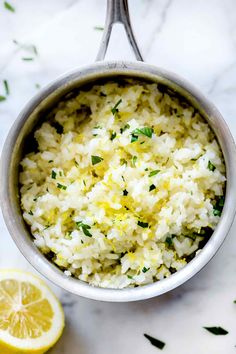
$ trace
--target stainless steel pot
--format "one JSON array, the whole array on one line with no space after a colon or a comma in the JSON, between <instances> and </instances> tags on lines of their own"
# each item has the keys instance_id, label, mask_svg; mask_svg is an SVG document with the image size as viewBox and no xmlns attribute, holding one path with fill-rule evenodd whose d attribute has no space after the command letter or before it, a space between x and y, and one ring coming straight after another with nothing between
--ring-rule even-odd
<instances>
[{"instance_id":1,"label":"stainless steel pot","mask_svg":"<svg viewBox=\"0 0 236 354\"><path fill-rule=\"evenodd\" d=\"M102 41L96 63L73 71L60 77L39 92L27 105L20 114L10 131L5 143L2 155L1 172L1 204L4 218L11 236L22 253L31 264L47 278L62 288L75 294L97 300L123 302L145 299L160 295L169 291L184 283L202 269L215 254L223 242L230 228L235 214L236 198L236 151L233 139L229 130L219 111L199 91L186 81L174 74L142 62L142 57L135 41L129 19L127 0L108 0L106 24ZM222 215L219 223L211 238L197 256L181 270L167 278L149 285L119 290L98 288L76 279L65 276L63 272L49 261L45 257L36 247L22 217L19 199L18 176L18 168L22 155L24 146L28 143L29 135L40 120L43 113L52 107L62 96L76 88L87 83L92 83L100 79L114 79L118 76L123 76L147 80L165 85L188 99L201 113L213 130L220 144L225 160L227 175L227 183L225 203ZM117 61L110 61L100 62L105 56L112 28L116 22L122 23L126 30L129 41L139 62Z\"/></svg>"}]
</instances>

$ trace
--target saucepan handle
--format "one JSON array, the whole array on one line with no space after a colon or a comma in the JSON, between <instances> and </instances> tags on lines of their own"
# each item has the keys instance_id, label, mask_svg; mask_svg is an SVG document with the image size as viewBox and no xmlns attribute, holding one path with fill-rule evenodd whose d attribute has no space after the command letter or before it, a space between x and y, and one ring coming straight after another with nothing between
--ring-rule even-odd
<instances>
[{"instance_id":1,"label":"saucepan handle","mask_svg":"<svg viewBox=\"0 0 236 354\"><path fill-rule=\"evenodd\" d=\"M107 10L105 26L103 35L99 50L95 61L100 61L104 59L106 54L111 34L113 25L117 23L121 23L124 27L130 44L132 48L136 58L139 61L144 61L141 54L134 36L130 20L128 4L128 0L107 0Z\"/></svg>"}]
</instances>

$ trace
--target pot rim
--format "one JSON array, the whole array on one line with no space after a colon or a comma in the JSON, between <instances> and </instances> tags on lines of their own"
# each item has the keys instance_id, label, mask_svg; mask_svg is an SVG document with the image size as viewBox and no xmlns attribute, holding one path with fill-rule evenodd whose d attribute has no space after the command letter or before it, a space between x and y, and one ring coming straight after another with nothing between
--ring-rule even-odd
<instances>
[{"instance_id":1,"label":"pot rim","mask_svg":"<svg viewBox=\"0 0 236 354\"><path fill-rule=\"evenodd\" d=\"M0 198L3 215L8 229L14 241L21 252L34 268L51 281L62 288L75 294L92 299L103 301L124 302L142 300L163 294L181 285L200 271L210 260L214 256L226 237L233 221L236 209L236 197L233 192L236 188L236 150L233 138L221 114L211 102L206 98L191 84L177 75L165 70L143 62L117 61L108 61L104 62L97 62L88 66L78 68L64 74L42 89L33 97L21 112L10 130L5 142L2 153L0 178L2 184L0 194ZM10 178L11 162L16 141L22 128L32 113L47 97L60 89L71 86L75 82L88 81L117 76L118 75L129 76L138 78L148 78L167 84L167 82L181 88L192 97L199 104L209 117L209 122L219 141L225 159L227 179L225 202L220 220L210 239L199 253L182 269L173 274L168 278L146 285L135 288L113 289L95 287L72 277L68 277L45 257L36 247L25 231L19 227L19 220L22 216L17 215L10 197Z\"/></svg>"}]
</instances>

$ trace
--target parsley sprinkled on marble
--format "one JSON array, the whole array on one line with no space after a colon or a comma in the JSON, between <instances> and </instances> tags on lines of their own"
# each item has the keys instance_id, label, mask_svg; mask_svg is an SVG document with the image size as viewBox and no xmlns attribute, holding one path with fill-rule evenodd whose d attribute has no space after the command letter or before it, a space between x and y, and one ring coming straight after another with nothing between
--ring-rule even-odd
<instances>
[{"instance_id":1,"label":"parsley sprinkled on marble","mask_svg":"<svg viewBox=\"0 0 236 354\"><path fill-rule=\"evenodd\" d=\"M15 8L9 3L10 2L4 1L4 5L5 9L7 9L9 11L14 13L15 12Z\"/></svg>"},{"instance_id":2,"label":"parsley sprinkled on marble","mask_svg":"<svg viewBox=\"0 0 236 354\"><path fill-rule=\"evenodd\" d=\"M161 350L164 348L166 344L162 341L151 336L147 334L144 334L145 337L149 340L151 344Z\"/></svg>"},{"instance_id":3,"label":"parsley sprinkled on marble","mask_svg":"<svg viewBox=\"0 0 236 354\"><path fill-rule=\"evenodd\" d=\"M228 333L229 332L221 327L202 327L211 333L215 335L227 335Z\"/></svg>"}]
</instances>

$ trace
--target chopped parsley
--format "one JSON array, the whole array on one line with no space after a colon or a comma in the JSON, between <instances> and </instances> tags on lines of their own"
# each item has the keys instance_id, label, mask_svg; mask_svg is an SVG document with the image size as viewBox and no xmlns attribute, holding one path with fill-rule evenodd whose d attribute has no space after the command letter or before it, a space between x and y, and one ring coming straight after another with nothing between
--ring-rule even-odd
<instances>
[{"instance_id":1,"label":"chopped parsley","mask_svg":"<svg viewBox=\"0 0 236 354\"><path fill-rule=\"evenodd\" d=\"M57 174L53 169L51 173L51 178L54 179L56 179Z\"/></svg>"},{"instance_id":2,"label":"chopped parsley","mask_svg":"<svg viewBox=\"0 0 236 354\"><path fill-rule=\"evenodd\" d=\"M150 192L155 189L156 189L156 187L153 183L151 186L150 184L149 191Z\"/></svg>"},{"instance_id":3,"label":"chopped parsley","mask_svg":"<svg viewBox=\"0 0 236 354\"><path fill-rule=\"evenodd\" d=\"M150 266L149 268L146 268L145 266L142 268L142 272L145 273L149 270L150 270Z\"/></svg>"},{"instance_id":4,"label":"chopped parsley","mask_svg":"<svg viewBox=\"0 0 236 354\"><path fill-rule=\"evenodd\" d=\"M127 189L123 190L123 196L127 196L128 195L128 191L126 190Z\"/></svg>"},{"instance_id":5,"label":"chopped parsley","mask_svg":"<svg viewBox=\"0 0 236 354\"><path fill-rule=\"evenodd\" d=\"M94 26L94 30L101 31L105 30L104 29L104 27L100 26Z\"/></svg>"},{"instance_id":6,"label":"chopped parsley","mask_svg":"<svg viewBox=\"0 0 236 354\"><path fill-rule=\"evenodd\" d=\"M130 275L128 275L126 276L130 279L132 279L134 278Z\"/></svg>"},{"instance_id":7,"label":"chopped parsley","mask_svg":"<svg viewBox=\"0 0 236 354\"><path fill-rule=\"evenodd\" d=\"M126 164L124 165L127 165L127 161L123 158L120 159L120 164L122 165Z\"/></svg>"},{"instance_id":8,"label":"chopped parsley","mask_svg":"<svg viewBox=\"0 0 236 354\"><path fill-rule=\"evenodd\" d=\"M52 163L53 161L54 160L49 160L48 163Z\"/></svg>"},{"instance_id":9,"label":"chopped parsley","mask_svg":"<svg viewBox=\"0 0 236 354\"><path fill-rule=\"evenodd\" d=\"M215 209L214 207L213 211L213 215L216 216L221 216L222 211L218 209Z\"/></svg>"},{"instance_id":10,"label":"chopped parsley","mask_svg":"<svg viewBox=\"0 0 236 354\"><path fill-rule=\"evenodd\" d=\"M130 128L130 125L128 123L122 128L120 128L120 132L121 134L126 130Z\"/></svg>"},{"instance_id":11,"label":"chopped parsley","mask_svg":"<svg viewBox=\"0 0 236 354\"><path fill-rule=\"evenodd\" d=\"M221 327L202 327L211 333L215 335L224 335L228 334L228 331L224 329Z\"/></svg>"},{"instance_id":12,"label":"chopped parsley","mask_svg":"<svg viewBox=\"0 0 236 354\"><path fill-rule=\"evenodd\" d=\"M151 344L161 350L165 347L165 343L147 334L144 334L145 337L149 340Z\"/></svg>"},{"instance_id":13,"label":"chopped parsley","mask_svg":"<svg viewBox=\"0 0 236 354\"><path fill-rule=\"evenodd\" d=\"M31 209L29 212L30 215L33 215L33 213Z\"/></svg>"},{"instance_id":14,"label":"chopped parsley","mask_svg":"<svg viewBox=\"0 0 236 354\"><path fill-rule=\"evenodd\" d=\"M17 41L18 40L13 40L13 43L18 46L19 46L19 48L32 53L36 56L38 55L38 51L35 45L33 44L22 44ZM39 86L37 83L36 86L37 88L41 87ZM31 61L31 58L30 59ZM32 59L33 61L33 58ZM37 86L38 85L38 87Z\"/></svg>"},{"instance_id":15,"label":"chopped parsley","mask_svg":"<svg viewBox=\"0 0 236 354\"><path fill-rule=\"evenodd\" d=\"M172 237L170 237L168 236L165 241L165 244L170 247L171 245L172 247L173 243Z\"/></svg>"},{"instance_id":16,"label":"chopped parsley","mask_svg":"<svg viewBox=\"0 0 236 354\"><path fill-rule=\"evenodd\" d=\"M68 187L59 183L57 183L57 188L64 190L68 189L66 188Z\"/></svg>"},{"instance_id":17,"label":"chopped parsley","mask_svg":"<svg viewBox=\"0 0 236 354\"><path fill-rule=\"evenodd\" d=\"M139 226L143 228L148 228L149 226L150 225L146 222L138 221L137 225L138 223L138 227Z\"/></svg>"},{"instance_id":18,"label":"chopped parsley","mask_svg":"<svg viewBox=\"0 0 236 354\"><path fill-rule=\"evenodd\" d=\"M208 164L208 169L213 172L216 168L211 162L209 159Z\"/></svg>"},{"instance_id":19,"label":"chopped parsley","mask_svg":"<svg viewBox=\"0 0 236 354\"><path fill-rule=\"evenodd\" d=\"M5 10L6 9L12 12L15 12L15 8L9 3L6 1L4 3Z\"/></svg>"},{"instance_id":20,"label":"chopped parsley","mask_svg":"<svg viewBox=\"0 0 236 354\"><path fill-rule=\"evenodd\" d=\"M32 45L32 49L35 55L38 55L38 51L35 45Z\"/></svg>"},{"instance_id":21,"label":"chopped parsley","mask_svg":"<svg viewBox=\"0 0 236 354\"><path fill-rule=\"evenodd\" d=\"M47 224L43 230L45 230L52 226L53 225L49 224L48 225Z\"/></svg>"},{"instance_id":22,"label":"chopped parsley","mask_svg":"<svg viewBox=\"0 0 236 354\"><path fill-rule=\"evenodd\" d=\"M142 127L144 128L139 128L135 129L132 133L136 135L144 135L150 138L151 138L153 133L153 129L149 127Z\"/></svg>"},{"instance_id":23,"label":"chopped parsley","mask_svg":"<svg viewBox=\"0 0 236 354\"><path fill-rule=\"evenodd\" d=\"M117 108L120 104L122 101L122 99L120 99L114 106L111 110L112 114L115 115L119 112L119 109Z\"/></svg>"},{"instance_id":24,"label":"chopped parsley","mask_svg":"<svg viewBox=\"0 0 236 354\"><path fill-rule=\"evenodd\" d=\"M137 161L137 156L133 156L132 159L132 167L135 167L135 165Z\"/></svg>"},{"instance_id":25,"label":"chopped parsley","mask_svg":"<svg viewBox=\"0 0 236 354\"><path fill-rule=\"evenodd\" d=\"M1 95L0 96L0 102L7 100L6 99L6 97Z\"/></svg>"},{"instance_id":26,"label":"chopped parsley","mask_svg":"<svg viewBox=\"0 0 236 354\"><path fill-rule=\"evenodd\" d=\"M131 143L136 142L138 139L138 135L135 135L133 132L131 135Z\"/></svg>"},{"instance_id":27,"label":"chopped parsley","mask_svg":"<svg viewBox=\"0 0 236 354\"><path fill-rule=\"evenodd\" d=\"M96 156L92 155L91 158L92 165L95 165L101 162L102 160L103 162L103 158L99 156Z\"/></svg>"},{"instance_id":28,"label":"chopped parsley","mask_svg":"<svg viewBox=\"0 0 236 354\"><path fill-rule=\"evenodd\" d=\"M5 90L6 95L9 95L10 91L9 90L9 85L7 80L3 80L3 82Z\"/></svg>"},{"instance_id":29,"label":"chopped parsley","mask_svg":"<svg viewBox=\"0 0 236 354\"><path fill-rule=\"evenodd\" d=\"M83 233L86 235L84 236L92 237L92 235L89 231L90 228L91 230L91 226L87 224L85 224L81 221L77 221L79 222L76 222L77 227L82 229Z\"/></svg>"},{"instance_id":30,"label":"chopped parsley","mask_svg":"<svg viewBox=\"0 0 236 354\"><path fill-rule=\"evenodd\" d=\"M115 134L117 133L113 131L111 134L110 139L112 141L115 139L117 134Z\"/></svg>"},{"instance_id":31,"label":"chopped parsley","mask_svg":"<svg viewBox=\"0 0 236 354\"><path fill-rule=\"evenodd\" d=\"M159 173L161 171L159 170L154 170L150 172L148 176L151 177Z\"/></svg>"},{"instance_id":32,"label":"chopped parsley","mask_svg":"<svg viewBox=\"0 0 236 354\"><path fill-rule=\"evenodd\" d=\"M23 57L22 60L25 61L32 61L35 59L32 57Z\"/></svg>"},{"instance_id":33,"label":"chopped parsley","mask_svg":"<svg viewBox=\"0 0 236 354\"><path fill-rule=\"evenodd\" d=\"M213 209L213 215L216 216L221 216L222 210L223 210L224 202L224 198L223 196L218 198L216 203Z\"/></svg>"}]
</instances>

